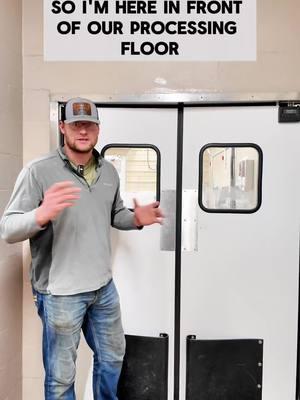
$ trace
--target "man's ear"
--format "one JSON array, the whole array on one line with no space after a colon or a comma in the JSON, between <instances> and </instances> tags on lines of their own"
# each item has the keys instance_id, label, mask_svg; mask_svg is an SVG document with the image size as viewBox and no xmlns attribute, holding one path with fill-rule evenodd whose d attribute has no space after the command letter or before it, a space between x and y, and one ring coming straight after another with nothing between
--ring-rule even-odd
<instances>
[{"instance_id":1,"label":"man's ear","mask_svg":"<svg viewBox=\"0 0 300 400\"><path fill-rule=\"evenodd\" d=\"M60 121L59 124L60 131L63 135L65 132L64 122L62 121Z\"/></svg>"}]
</instances>

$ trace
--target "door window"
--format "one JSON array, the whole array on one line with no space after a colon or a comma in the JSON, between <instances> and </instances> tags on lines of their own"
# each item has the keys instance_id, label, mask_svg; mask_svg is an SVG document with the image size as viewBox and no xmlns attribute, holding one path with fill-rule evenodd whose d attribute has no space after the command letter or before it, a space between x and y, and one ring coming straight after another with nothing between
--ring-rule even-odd
<instances>
[{"instance_id":1,"label":"door window","mask_svg":"<svg viewBox=\"0 0 300 400\"><path fill-rule=\"evenodd\" d=\"M115 166L120 178L120 192L126 207L133 207L133 199L135 198L142 204L144 204L158 200L160 195L160 152L154 145L134 145L128 144L124 145L116 144L106 145L102 151L102 155Z\"/></svg>"},{"instance_id":2,"label":"door window","mask_svg":"<svg viewBox=\"0 0 300 400\"><path fill-rule=\"evenodd\" d=\"M257 145L251 144L208 144L201 149L200 154L199 205L204 211L211 212L244 212L248 213L257 211L261 203L262 156L262 151Z\"/></svg>"}]
</instances>

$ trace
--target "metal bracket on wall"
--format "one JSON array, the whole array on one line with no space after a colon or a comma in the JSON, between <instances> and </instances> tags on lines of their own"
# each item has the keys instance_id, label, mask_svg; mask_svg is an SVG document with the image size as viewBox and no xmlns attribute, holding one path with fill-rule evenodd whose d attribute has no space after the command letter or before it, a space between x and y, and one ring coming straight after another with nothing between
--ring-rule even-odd
<instances>
[{"instance_id":1,"label":"metal bracket on wall","mask_svg":"<svg viewBox=\"0 0 300 400\"><path fill-rule=\"evenodd\" d=\"M281 102L279 103L278 112L278 122L281 123L285 123L300 122L300 102L298 101L290 101L286 102Z\"/></svg>"}]
</instances>

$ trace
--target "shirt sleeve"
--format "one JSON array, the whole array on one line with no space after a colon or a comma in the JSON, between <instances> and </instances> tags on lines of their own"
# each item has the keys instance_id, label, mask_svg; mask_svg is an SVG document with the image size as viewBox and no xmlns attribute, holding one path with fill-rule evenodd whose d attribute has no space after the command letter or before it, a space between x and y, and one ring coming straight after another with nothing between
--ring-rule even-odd
<instances>
[{"instance_id":1,"label":"shirt sleeve","mask_svg":"<svg viewBox=\"0 0 300 400\"><path fill-rule=\"evenodd\" d=\"M0 231L1 237L9 243L13 243L22 241L32 237L38 232L44 229L37 224L35 216L36 209L42 201L43 197L41 188L40 188L31 168L25 167L20 173L16 181L11 197L2 217L0 223Z\"/></svg>"},{"instance_id":2,"label":"shirt sleeve","mask_svg":"<svg viewBox=\"0 0 300 400\"><path fill-rule=\"evenodd\" d=\"M111 219L112 223L112 226L120 230L128 230L137 229L137 227L134 222L134 212L130 210L124 206L123 201L120 195L119 186L118 188L112 210L112 215Z\"/></svg>"},{"instance_id":3,"label":"shirt sleeve","mask_svg":"<svg viewBox=\"0 0 300 400\"><path fill-rule=\"evenodd\" d=\"M120 193L120 183L119 176L115 168L111 165L112 170L113 172L114 178L117 182L117 189L114 201L112 208L111 219L111 225L115 228L121 230L132 230L137 229L139 230L143 228L142 226L136 226L134 222L134 211L125 207L122 199Z\"/></svg>"}]
</instances>

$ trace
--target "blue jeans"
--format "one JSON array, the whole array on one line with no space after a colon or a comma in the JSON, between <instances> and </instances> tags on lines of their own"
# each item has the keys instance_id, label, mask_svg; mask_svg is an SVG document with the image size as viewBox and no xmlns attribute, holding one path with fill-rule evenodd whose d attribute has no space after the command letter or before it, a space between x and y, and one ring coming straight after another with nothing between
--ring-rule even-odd
<instances>
[{"instance_id":1,"label":"blue jeans","mask_svg":"<svg viewBox=\"0 0 300 400\"><path fill-rule=\"evenodd\" d=\"M58 296L34 292L38 313L42 320L43 326L43 360L45 371L45 400L76 400L74 387L77 351L80 339L81 329L88 344L94 353L93 386L94 400L117 400L117 387L125 349L125 342L120 313L119 297L112 279L108 284L98 290L74 295Z\"/></svg>"}]
</instances>

